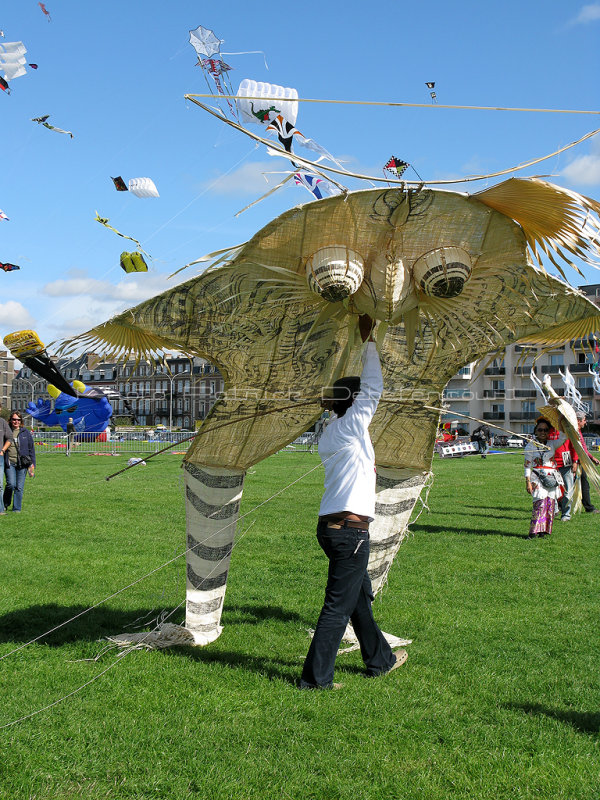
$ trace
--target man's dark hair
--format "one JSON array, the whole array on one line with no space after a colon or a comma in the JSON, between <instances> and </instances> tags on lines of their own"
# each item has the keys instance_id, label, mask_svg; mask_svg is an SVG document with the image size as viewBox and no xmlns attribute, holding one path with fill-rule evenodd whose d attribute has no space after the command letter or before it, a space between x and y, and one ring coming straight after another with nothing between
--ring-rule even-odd
<instances>
[{"instance_id":1,"label":"man's dark hair","mask_svg":"<svg viewBox=\"0 0 600 800\"><path fill-rule=\"evenodd\" d=\"M356 376L347 376L335 381L333 385L333 410L338 417L343 417L347 410L352 404L356 395L360 391L361 383L360 377Z\"/></svg>"}]
</instances>

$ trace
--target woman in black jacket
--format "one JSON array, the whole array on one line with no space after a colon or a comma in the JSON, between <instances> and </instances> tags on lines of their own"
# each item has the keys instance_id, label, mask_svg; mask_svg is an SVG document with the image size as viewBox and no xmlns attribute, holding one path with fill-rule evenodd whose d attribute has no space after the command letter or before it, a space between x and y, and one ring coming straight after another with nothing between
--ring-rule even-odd
<instances>
[{"instance_id":1,"label":"woman in black jacket","mask_svg":"<svg viewBox=\"0 0 600 800\"><path fill-rule=\"evenodd\" d=\"M3 497L4 508L8 509L13 500L13 506L12 511L17 513L21 511L24 486L27 473L33 478L36 464L34 441L31 434L23 425L23 419L20 411L11 411L9 423L13 433L14 441L5 455L5 465L6 484Z\"/></svg>"}]
</instances>

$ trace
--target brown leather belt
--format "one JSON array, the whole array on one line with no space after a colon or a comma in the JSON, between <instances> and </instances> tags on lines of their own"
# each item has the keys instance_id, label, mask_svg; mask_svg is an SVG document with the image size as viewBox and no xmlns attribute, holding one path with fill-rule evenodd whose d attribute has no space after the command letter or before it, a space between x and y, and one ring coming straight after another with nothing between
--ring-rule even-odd
<instances>
[{"instance_id":1,"label":"brown leather belt","mask_svg":"<svg viewBox=\"0 0 600 800\"><path fill-rule=\"evenodd\" d=\"M320 521L325 521L329 527L336 529L350 528L368 530L370 522L366 521L350 520L343 517L330 516L320 517Z\"/></svg>"}]
</instances>

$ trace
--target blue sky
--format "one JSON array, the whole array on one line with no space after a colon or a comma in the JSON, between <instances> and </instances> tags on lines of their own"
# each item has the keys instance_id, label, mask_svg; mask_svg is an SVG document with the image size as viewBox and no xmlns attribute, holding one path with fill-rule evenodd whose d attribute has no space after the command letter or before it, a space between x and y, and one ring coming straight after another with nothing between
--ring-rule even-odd
<instances>
[{"instance_id":1,"label":"blue sky","mask_svg":"<svg viewBox=\"0 0 600 800\"><path fill-rule=\"evenodd\" d=\"M371 108L355 105L301 105L296 125L355 171L382 175L382 166L392 154L411 162L422 177L429 180L493 172L554 151L600 125L600 116L432 109L425 81L435 81L438 103L598 110L600 2L584 4L568 0L503 0L502 4L468 0L420 3L384 0L375 3L304 0L296 4L138 0L47 0L50 23L34 0L17 0L0 8L1 43L22 40L38 70L11 81L11 96L0 93L3 157L0 184L0 207L10 219L0 222L0 261L20 264L20 272L0 273L0 335L32 326L45 342L82 331L198 272L193 267L171 282L166 276L186 263L213 250L245 241L277 214L312 198L303 188L289 185L236 218L235 214L282 178L262 173L285 170L288 165L184 100L184 95L208 90L189 40L189 30L203 24L223 39L222 53L262 50L269 68L259 54L225 56L234 88L244 77L295 87L301 97L428 103L424 109ZM600 198L600 135L522 174L550 174L552 181L596 198ZM119 230L139 239L152 257L149 274L124 275L118 256L131 245L94 221L96 210ZM110 176L153 178L161 198L144 200L115 191ZM29 120L46 113L55 126L74 132L74 139L47 130ZM586 280L600 283L600 272L587 268ZM583 281L571 270L568 276L575 285Z\"/></svg>"}]
</instances>

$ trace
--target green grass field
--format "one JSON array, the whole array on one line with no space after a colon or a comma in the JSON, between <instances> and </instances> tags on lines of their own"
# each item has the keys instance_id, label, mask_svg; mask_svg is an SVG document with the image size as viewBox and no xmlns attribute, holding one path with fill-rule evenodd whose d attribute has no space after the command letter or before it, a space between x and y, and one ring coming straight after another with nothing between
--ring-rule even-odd
<instances>
[{"instance_id":1,"label":"green grass field","mask_svg":"<svg viewBox=\"0 0 600 800\"><path fill-rule=\"evenodd\" d=\"M407 664L383 679L365 680L357 652L338 657L336 677L345 687L338 692L301 692L295 686L324 594L326 562L313 536L323 477L319 468L252 514L251 510L317 464L316 455L283 452L252 469L247 476L238 538L233 554L220 639L206 648L131 653L117 660L114 650L95 662L104 636L130 630L184 601L184 558L176 561L47 637L0 661L0 727L77 692L44 712L0 730L0 798L233 799L282 800L404 800L557 798L589 800L600 797L600 584L600 524L596 515L580 515L568 524L557 522L551 539L527 541L531 500L524 490L521 454L437 461L428 508L416 521L393 566L388 585L375 603L375 615L384 630L413 639ZM119 590L183 551L185 523L180 456L164 455L107 483L103 477L124 465L124 458L43 455L34 481L27 480L22 514L0 517L0 656ZM181 607L171 619L184 619Z\"/></svg>"}]
</instances>

